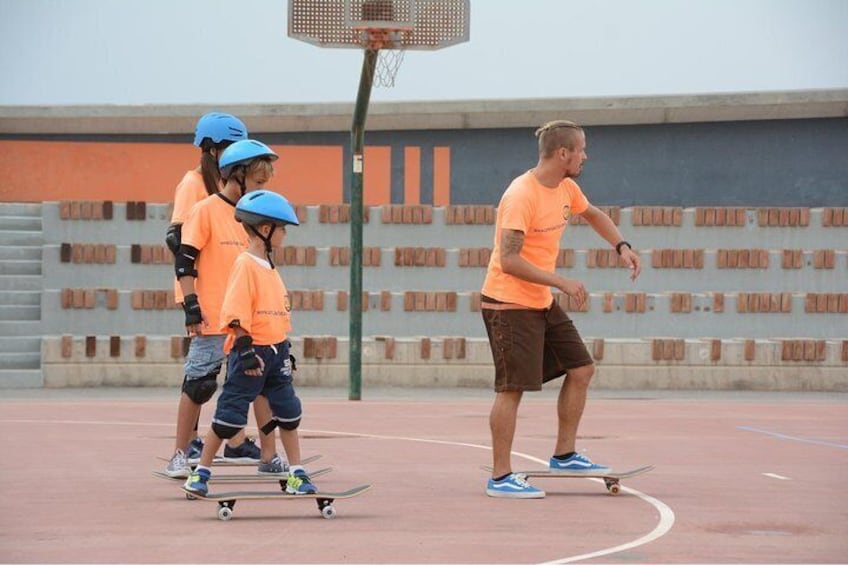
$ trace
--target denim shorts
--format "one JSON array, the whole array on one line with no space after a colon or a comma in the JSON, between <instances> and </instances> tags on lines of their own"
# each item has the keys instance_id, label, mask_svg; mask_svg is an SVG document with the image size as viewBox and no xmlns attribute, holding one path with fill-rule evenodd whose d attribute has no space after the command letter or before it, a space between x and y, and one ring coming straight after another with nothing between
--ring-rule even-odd
<instances>
[{"instance_id":1,"label":"denim shorts","mask_svg":"<svg viewBox=\"0 0 848 565\"><path fill-rule=\"evenodd\" d=\"M271 408L273 419L279 422L298 422L303 414L300 399L296 396L292 380L292 372L288 341L271 346L254 346L255 351L263 360L265 364L264 374L260 376L245 375L239 355L233 351L228 360L227 376L218 400L213 422L232 427L246 427L249 405L260 394L267 398Z\"/></svg>"},{"instance_id":2,"label":"denim shorts","mask_svg":"<svg viewBox=\"0 0 848 565\"><path fill-rule=\"evenodd\" d=\"M542 384L566 374L568 370L591 364L593 360L572 321L556 302L546 309L508 309L482 308L482 314L487 331L495 365L495 391L541 391ZM487 297L483 297L484 302L500 304Z\"/></svg>"},{"instance_id":3,"label":"denim shorts","mask_svg":"<svg viewBox=\"0 0 848 565\"><path fill-rule=\"evenodd\" d=\"M193 380L213 373L218 374L226 356L223 351L223 346L226 339L226 335L196 335L192 337L184 366L186 380Z\"/></svg>"}]
</instances>

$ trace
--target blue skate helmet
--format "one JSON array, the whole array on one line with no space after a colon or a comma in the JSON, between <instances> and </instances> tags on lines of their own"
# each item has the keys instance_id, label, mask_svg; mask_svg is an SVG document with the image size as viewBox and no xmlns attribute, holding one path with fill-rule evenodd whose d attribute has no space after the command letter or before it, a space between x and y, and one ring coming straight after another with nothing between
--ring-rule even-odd
<instances>
[{"instance_id":1,"label":"blue skate helmet","mask_svg":"<svg viewBox=\"0 0 848 565\"><path fill-rule=\"evenodd\" d=\"M237 220L249 226L257 226L263 223L271 223L279 226L292 225L300 225L294 209L284 196L269 190L261 189L250 192L241 198L236 205L235 216Z\"/></svg>"},{"instance_id":2,"label":"blue skate helmet","mask_svg":"<svg viewBox=\"0 0 848 565\"><path fill-rule=\"evenodd\" d=\"M232 144L223 151L219 159L219 169L222 177L227 179L235 166L240 165L247 165L255 159L263 157L273 161L279 157L266 145L258 141L249 139L243 139Z\"/></svg>"},{"instance_id":3,"label":"blue skate helmet","mask_svg":"<svg viewBox=\"0 0 848 565\"><path fill-rule=\"evenodd\" d=\"M247 139L248 133L247 129L243 122L234 116L226 113L212 112L202 116L197 123L195 134L194 145L200 147L204 139L208 138L215 144L225 141L235 142L241 140Z\"/></svg>"},{"instance_id":4,"label":"blue skate helmet","mask_svg":"<svg viewBox=\"0 0 848 565\"><path fill-rule=\"evenodd\" d=\"M248 230L264 241L267 260L273 269L272 251L271 238L278 227L285 229L286 225L299 225L299 221L293 208L286 198L273 191L261 189L249 193L241 197L236 205L235 214L236 220L244 224ZM262 235L256 227L266 223L273 224L267 237Z\"/></svg>"}]
</instances>

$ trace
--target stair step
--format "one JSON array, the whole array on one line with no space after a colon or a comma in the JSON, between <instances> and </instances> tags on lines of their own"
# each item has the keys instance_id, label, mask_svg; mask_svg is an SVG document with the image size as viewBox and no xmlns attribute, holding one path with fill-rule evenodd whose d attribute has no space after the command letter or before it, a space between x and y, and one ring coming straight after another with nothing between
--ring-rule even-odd
<instances>
[{"instance_id":1,"label":"stair step","mask_svg":"<svg viewBox=\"0 0 848 565\"><path fill-rule=\"evenodd\" d=\"M0 291L37 291L40 293L42 290L43 280L41 275L6 275L0 274Z\"/></svg>"},{"instance_id":2,"label":"stair step","mask_svg":"<svg viewBox=\"0 0 848 565\"><path fill-rule=\"evenodd\" d=\"M21 306L36 306L40 308L41 302L41 293L37 291L21 291L10 290L6 291L0 292L0 305Z\"/></svg>"},{"instance_id":3,"label":"stair step","mask_svg":"<svg viewBox=\"0 0 848 565\"><path fill-rule=\"evenodd\" d=\"M38 388L43 387L44 383L42 371L39 369L0 369L0 388Z\"/></svg>"},{"instance_id":4,"label":"stair step","mask_svg":"<svg viewBox=\"0 0 848 565\"><path fill-rule=\"evenodd\" d=\"M0 262L0 275L42 275L42 264L41 260L5 260Z\"/></svg>"},{"instance_id":5,"label":"stair step","mask_svg":"<svg viewBox=\"0 0 848 565\"><path fill-rule=\"evenodd\" d=\"M0 337L5 336L34 336L41 335L41 320L0 320Z\"/></svg>"},{"instance_id":6,"label":"stair step","mask_svg":"<svg viewBox=\"0 0 848 565\"><path fill-rule=\"evenodd\" d=\"M25 246L40 246L43 242L42 231L4 230L0 229L0 245Z\"/></svg>"},{"instance_id":7,"label":"stair step","mask_svg":"<svg viewBox=\"0 0 848 565\"><path fill-rule=\"evenodd\" d=\"M8 216L0 215L0 230L14 230L37 232L40 234L42 230L42 220L40 216Z\"/></svg>"},{"instance_id":8,"label":"stair step","mask_svg":"<svg viewBox=\"0 0 848 565\"><path fill-rule=\"evenodd\" d=\"M37 352L40 355L42 337L38 336L0 336L0 354L5 353L33 353Z\"/></svg>"},{"instance_id":9,"label":"stair step","mask_svg":"<svg viewBox=\"0 0 848 565\"><path fill-rule=\"evenodd\" d=\"M16 246L0 245L0 261L11 260L34 260L41 261L42 257L42 245L24 246Z\"/></svg>"},{"instance_id":10,"label":"stair step","mask_svg":"<svg viewBox=\"0 0 848 565\"><path fill-rule=\"evenodd\" d=\"M0 367L7 369L41 369L41 353L40 352L26 352L12 353L4 352L0 353Z\"/></svg>"},{"instance_id":11,"label":"stair step","mask_svg":"<svg viewBox=\"0 0 848 565\"><path fill-rule=\"evenodd\" d=\"M41 305L0 305L0 321L40 321L41 317Z\"/></svg>"},{"instance_id":12,"label":"stair step","mask_svg":"<svg viewBox=\"0 0 848 565\"><path fill-rule=\"evenodd\" d=\"M42 215L42 205L39 203L28 203L8 202L6 203L0 203L0 216L36 216L40 218Z\"/></svg>"}]
</instances>

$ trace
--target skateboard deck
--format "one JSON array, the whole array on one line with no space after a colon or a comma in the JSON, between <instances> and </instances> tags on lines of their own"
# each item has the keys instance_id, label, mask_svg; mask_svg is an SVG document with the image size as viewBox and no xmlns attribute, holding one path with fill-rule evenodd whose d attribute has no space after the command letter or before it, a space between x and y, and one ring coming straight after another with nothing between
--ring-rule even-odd
<instances>
[{"instance_id":1,"label":"skateboard deck","mask_svg":"<svg viewBox=\"0 0 848 565\"><path fill-rule=\"evenodd\" d=\"M256 466L259 464L253 461L249 462L233 461L226 460L219 456L216 456L213 460L213 466L223 467L228 466ZM318 454L309 457L303 458L301 464L306 465L319 459L323 456ZM157 456L157 459L167 462L171 462L169 457ZM190 465L193 467L196 465Z\"/></svg>"},{"instance_id":2,"label":"skateboard deck","mask_svg":"<svg viewBox=\"0 0 848 565\"><path fill-rule=\"evenodd\" d=\"M648 465L625 471L618 471L614 470L604 473L586 473L566 471L560 471L548 469L520 471L514 473L524 474L529 478L598 478L603 480L606 487L610 494L617 495L620 491L620 481L646 473L654 469L654 465ZM486 471L491 473L493 468L487 465L481 467Z\"/></svg>"},{"instance_id":3,"label":"skateboard deck","mask_svg":"<svg viewBox=\"0 0 848 565\"><path fill-rule=\"evenodd\" d=\"M248 474L218 474L211 477L209 483L264 483L286 481L287 475L270 475ZM159 478L168 480L185 482L186 477L172 477L160 471L154 471L153 475ZM310 477L315 478L326 474L332 471L332 467L317 469L318 470L307 471Z\"/></svg>"},{"instance_id":4,"label":"skateboard deck","mask_svg":"<svg viewBox=\"0 0 848 565\"><path fill-rule=\"evenodd\" d=\"M289 500L312 499L316 501L320 514L327 519L332 519L337 514L333 505L334 500L350 498L360 495L370 489L372 485L362 485L342 492L320 492L313 494L303 494L297 495L284 492L254 491L240 491L217 493L212 493L204 497L185 491L187 495L199 500L215 502L219 505L217 513L219 519L225 521L231 519L234 511L234 506L238 500Z\"/></svg>"}]
</instances>

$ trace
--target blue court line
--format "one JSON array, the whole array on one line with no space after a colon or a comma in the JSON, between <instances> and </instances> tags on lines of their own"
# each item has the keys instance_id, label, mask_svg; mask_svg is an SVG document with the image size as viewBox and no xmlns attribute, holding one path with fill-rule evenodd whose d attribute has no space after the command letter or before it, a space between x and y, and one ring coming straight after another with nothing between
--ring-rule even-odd
<instances>
[{"instance_id":1,"label":"blue court line","mask_svg":"<svg viewBox=\"0 0 848 565\"><path fill-rule=\"evenodd\" d=\"M843 449L848 449L848 445L834 443L822 440L795 437L775 432L768 431L746 426L737 426L737 429L745 431L760 433L781 439L821 445Z\"/></svg>"}]
</instances>

